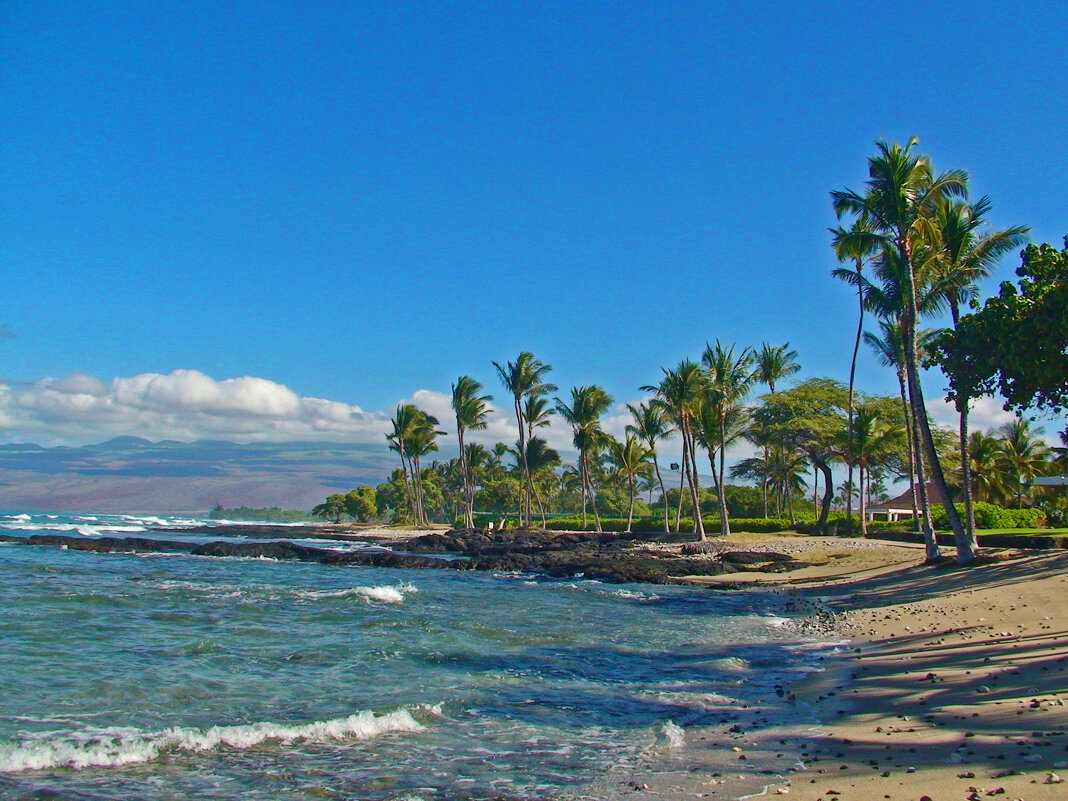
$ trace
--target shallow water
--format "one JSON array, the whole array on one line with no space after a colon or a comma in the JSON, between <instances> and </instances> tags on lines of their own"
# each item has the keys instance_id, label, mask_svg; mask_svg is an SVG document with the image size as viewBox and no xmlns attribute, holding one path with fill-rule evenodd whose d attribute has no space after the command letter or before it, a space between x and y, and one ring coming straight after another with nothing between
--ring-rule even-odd
<instances>
[{"instance_id":1,"label":"shallow water","mask_svg":"<svg viewBox=\"0 0 1068 801\"><path fill-rule=\"evenodd\" d=\"M401 799L565 797L605 774L679 747L687 727L729 722L741 705L774 696L771 688L812 668L818 656L768 611L780 605L769 596L656 586L552 581L517 575L332 567L315 564L165 555L104 554L6 544L0 548L0 798L46 788L68 798ZM34 534L41 526L92 525L99 536L133 521L99 514L93 520L0 516L0 528Z\"/></svg>"}]
</instances>

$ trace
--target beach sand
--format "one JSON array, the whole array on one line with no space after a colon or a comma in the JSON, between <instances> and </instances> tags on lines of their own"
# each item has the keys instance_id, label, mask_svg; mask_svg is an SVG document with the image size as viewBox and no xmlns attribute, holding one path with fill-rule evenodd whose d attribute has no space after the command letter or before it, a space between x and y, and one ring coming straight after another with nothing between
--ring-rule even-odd
<instances>
[{"instance_id":1,"label":"beach sand","mask_svg":"<svg viewBox=\"0 0 1068 801\"><path fill-rule=\"evenodd\" d=\"M968 567L922 565L923 550L901 544L815 538L749 538L745 545L795 551L800 559L822 564L785 574L728 576L702 582L714 586L748 584L777 587L781 594L824 611L850 644L830 661L826 669L790 688L798 703L816 710L821 725L800 734L769 725L746 732L736 755L765 760L796 748L802 757L795 767L766 778L768 796L782 795L805 801L1019 799L1038 801L1068 800L1068 570L1068 552L987 551L985 564ZM680 771L666 776L665 782L634 779L630 797L737 798L744 783L729 774L717 779L690 765L688 781Z\"/></svg>"}]
</instances>

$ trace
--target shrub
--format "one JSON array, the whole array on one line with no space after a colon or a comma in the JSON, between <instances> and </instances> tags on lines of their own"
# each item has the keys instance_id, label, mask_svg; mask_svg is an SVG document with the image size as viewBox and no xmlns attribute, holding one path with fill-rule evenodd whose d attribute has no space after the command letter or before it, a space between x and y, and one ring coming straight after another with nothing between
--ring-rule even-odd
<instances>
[{"instance_id":1,"label":"shrub","mask_svg":"<svg viewBox=\"0 0 1068 801\"><path fill-rule=\"evenodd\" d=\"M1038 528L1046 526L1047 520L1045 512L1037 508L1010 509L984 502L974 503L976 529L1029 528ZM944 529L949 527L947 514L943 506L939 505L932 508L932 521L935 528ZM964 504L955 504L959 514L964 515Z\"/></svg>"}]
</instances>

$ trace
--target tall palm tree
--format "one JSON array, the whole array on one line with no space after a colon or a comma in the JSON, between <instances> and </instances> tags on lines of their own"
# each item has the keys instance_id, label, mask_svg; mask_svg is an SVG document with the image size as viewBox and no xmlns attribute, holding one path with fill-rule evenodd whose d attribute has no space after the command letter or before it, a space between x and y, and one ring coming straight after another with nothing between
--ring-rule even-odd
<instances>
[{"instance_id":1,"label":"tall palm tree","mask_svg":"<svg viewBox=\"0 0 1068 801\"><path fill-rule=\"evenodd\" d=\"M544 376L553 369L539 360L531 353L524 351L519 354L515 362L509 361L503 366L497 362L492 362L500 379L507 390L512 394L519 433L519 449L526 490L526 507L520 510L521 525L525 525L530 515L529 503L533 495L533 486L529 468L526 462L526 440L530 435L526 422L523 404L524 399L531 397L540 397L555 391L558 387L545 381Z\"/></svg>"},{"instance_id":2,"label":"tall palm tree","mask_svg":"<svg viewBox=\"0 0 1068 801\"><path fill-rule=\"evenodd\" d=\"M900 323L884 319L879 321L880 337L868 331L864 333L864 341L871 347L881 365L894 368L897 376L908 443L908 456L907 465L909 485L913 490L911 494L913 521L918 530L921 523L915 488L916 462L918 456L912 415L907 396L907 384L904 351L905 346ZM932 332L926 332L925 339L933 336Z\"/></svg>"},{"instance_id":3,"label":"tall palm tree","mask_svg":"<svg viewBox=\"0 0 1068 801\"><path fill-rule=\"evenodd\" d=\"M571 403L567 404L559 398L555 398L557 411L572 428L574 444L579 454L579 465L584 493L592 508L598 533L603 530L591 483L591 456L602 444L605 436L600 426L601 417L607 412L613 400L602 387L595 385L573 387L571 394ZM584 504L583 521L584 527L586 521Z\"/></svg>"},{"instance_id":4,"label":"tall palm tree","mask_svg":"<svg viewBox=\"0 0 1068 801\"><path fill-rule=\"evenodd\" d=\"M719 422L719 468L716 474L720 511L722 536L730 536L729 518L725 492L725 452L727 444L727 422L730 415L741 407L751 390L755 377L752 351L746 347L735 357L735 345L727 346L717 340L714 346L707 345L701 359L707 371L707 386L708 400L713 406Z\"/></svg>"},{"instance_id":5,"label":"tall palm tree","mask_svg":"<svg viewBox=\"0 0 1068 801\"><path fill-rule=\"evenodd\" d=\"M862 215L858 215L849 231L842 227L832 230L833 237L832 244L837 260L841 262L853 261L854 268L836 268L831 275L856 287L858 298L858 323L850 365L847 414L848 420L848 430L852 432L855 375L866 307L865 291L871 285L864 275L865 264L877 251L878 247L868 236L867 219ZM848 531L852 531L853 465L847 464L847 503L846 525Z\"/></svg>"},{"instance_id":6,"label":"tall palm tree","mask_svg":"<svg viewBox=\"0 0 1068 801\"><path fill-rule=\"evenodd\" d=\"M978 297L977 282L988 277L994 265L1007 253L1024 246L1029 227L1022 226L978 233L992 204L985 195L975 203L944 200L938 205L937 224L939 236L937 279L939 290L949 307L953 331L958 329L960 317L960 306ZM954 398L959 414L959 444L962 495L965 511L964 523L966 535L974 545L976 541L970 462L968 451L969 435L968 419L970 398L958 391Z\"/></svg>"},{"instance_id":7,"label":"tall palm tree","mask_svg":"<svg viewBox=\"0 0 1068 801\"><path fill-rule=\"evenodd\" d=\"M439 421L434 417L419 409L412 404L399 405L392 422L393 432L387 435L391 449L396 451L401 455L405 487L410 513L417 523L425 525L428 521L425 508L421 462L422 457L437 450L437 437L445 433L436 429Z\"/></svg>"},{"instance_id":8,"label":"tall palm tree","mask_svg":"<svg viewBox=\"0 0 1068 801\"><path fill-rule=\"evenodd\" d=\"M764 341L759 351L754 352L755 380L768 386L770 394L774 395L776 390L776 384L782 380L800 371L801 367L797 360L797 351L789 349L789 342L779 346L773 346ZM768 458L768 449L772 443L764 443L766 461ZM782 448L781 443L777 443L776 447ZM766 485L764 485L765 493L766 497Z\"/></svg>"},{"instance_id":9,"label":"tall palm tree","mask_svg":"<svg viewBox=\"0 0 1068 801\"><path fill-rule=\"evenodd\" d=\"M670 416L678 430L682 441L682 480L689 484L693 511L694 533L700 541L705 541L705 536L699 498L699 486L696 469L694 419L706 382L706 377L698 364L688 359L682 361L672 370L661 368L665 376L657 386L642 386L641 390L655 392L659 401ZM676 529L681 512L677 511ZM682 504L682 495L680 490L679 510Z\"/></svg>"},{"instance_id":10,"label":"tall palm tree","mask_svg":"<svg viewBox=\"0 0 1068 801\"><path fill-rule=\"evenodd\" d=\"M905 147L883 141L876 142L877 154L868 160L869 178L864 195L848 189L831 193L833 205L839 217L850 214L865 222L870 231L846 233L842 238L858 247L866 246L880 251L883 264L904 277L903 307L901 318L905 340L906 373L910 404L934 483L945 499L946 513L955 535L958 563L974 561L974 548L968 540L959 516L950 499L946 479L938 459L926 409L919 375L917 329L919 311L917 274L922 263L924 244L933 241L934 221L939 203L948 198L959 197L966 192L967 174L963 171L947 171L935 177L929 158L913 151L919 140L912 138ZM925 484L920 480L920 511L929 519L929 502ZM937 546L927 542L928 559L938 559Z\"/></svg>"},{"instance_id":11,"label":"tall palm tree","mask_svg":"<svg viewBox=\"0 0 1068 801\"><path fill-rule=\"evenodd\" d=\"M489 402L493 400L491 395L479 395L483 387L479 382L469 376L463 375L452 386L452 406L456 419L460 458L460 465L463 478L464 520L464 528L473 528L473 510L475 486L474 478L468 462L464 436L467 430L484 430L487 426L487 419L491 411Z\"/></svg>"},{"instance_id":12,"label":"tall palm tree","mask_svg":"<svg viewBox=\"0 0 1068 801\"><path fill-rule=\"evenodd\" d=\"M399 405L391 422L393 431L385 435L390 449L396 451L401 459L401 464L405 501L409 517L413 520L417 520L415 497L410 474L410 460L409 455L406 451L406 443L410 437L412 432L419 422L420 410L413 404Z\"/></svg>"},{"instance_id":13,"label":"tall palm tree","mask_svg":"<svg viewBox=\"0 0 1068 801\"><path fill-rule=\"evenodd\" d=\"M627 407L633 417L634 423L627 426L626 430L637 435L647 444L652 460L656 479L659 485L664 508L664 532L669 533L669 515L666 490L659 467L656 448L656 443L672 434L675 428L667 419L662 407L654 403L641 403L636 407L628 403Z\"/></svg>"},{"instance_id":14,"label":"tall palm tree","mask_svg":"<svg viewBox=\"0 0 1068 801\"><path fill-rule=\"evenodd\" d=\"M632 433L628 433L624 441L620 441L614 438L608 438L609 457L615 469L616 475L626 480L628 485L629 497L627 532L632 530L637 477L644 471L648 471L650 455L654 452L649 448L643 445L639 437Z\"/></svg>"}]
</instances>

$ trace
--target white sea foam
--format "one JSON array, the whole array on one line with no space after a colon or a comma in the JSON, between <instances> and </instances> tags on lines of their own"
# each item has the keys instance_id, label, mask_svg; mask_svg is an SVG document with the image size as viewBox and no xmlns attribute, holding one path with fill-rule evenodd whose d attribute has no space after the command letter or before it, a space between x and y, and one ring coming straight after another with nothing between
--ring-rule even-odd
<instances>
[{"instance_id":1,"label":"white sea foam","mask_svg":"<svg viewBox=\"0 0 1068 801\"><path fill-rule=\"evenodd\" d=\"M300 724L260 722L245 725L217 726L206 729L174 727L154 732L131 728L114 728L82 731L48 732L34 739L0 743L0 773L62 768L110 767L151 761L162 753L174 751L203 752L223 747L245 749L270 741L285 745L295 742L320 743L369 739L388 732L416 732L425 728L406 708L379 715L366 710L343 718ZM440 715L439 707L425 707L426 711Z\"/></svg>"},{"instance_id":2,"label":"white sea foam","mask_svg":"<svg viewBox=\"0 0 1068 801\"><path fill-rule=\"evenodd\" d=\"M401 584L392 586L384 585L367 587L363 586L333 590L303 591L296 593L301 597L316 600L327 598L360 597L383 603L399 604L404 602L406 595L418 592L417 588L410 584Z\"/></svg>"},{"instance_id":3,"label":"white sea foam","mask_svg":"<svg viewBox=\"0 0 1068 801\"><path fill-rule=\"evenodd\" d=\"M637 591L624 590L602 591L603 594L628 600L632 600L648 602L660 600L660 596L653 594L648 594Z\"/></svg>"},{"instance_id":4,"label":"white sea foam","mask_svg":"<svg viewBox=\"0 0 1068 801\"><path fill-rule=\"evenodd\" d=\"M660 733L666 745L673 748L682 748L685 744L685 730L672 721L668 720L661 726Z\"/></svg>"}]
</instances>

